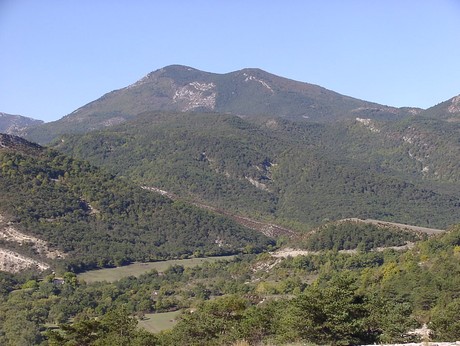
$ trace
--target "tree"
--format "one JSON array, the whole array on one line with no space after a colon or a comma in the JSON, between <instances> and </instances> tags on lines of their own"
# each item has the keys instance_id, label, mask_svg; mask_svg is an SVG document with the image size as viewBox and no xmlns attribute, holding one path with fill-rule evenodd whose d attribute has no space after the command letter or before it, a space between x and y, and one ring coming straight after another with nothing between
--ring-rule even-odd
<instances>
[{"instance_id":1,"label":"tree","mask_svg":"<svg viewBox=\"0 0 460 346\"><path fill-rule=\"evenodd\" d=\"M73 345L86 346L155 346L157 343L157 339L154 335L142 330L137 330L137 320L129 315L125 308L119 308L119 309L111 311L106 314L99 319L89 318L83 315L80 320L73 324L60 325L62 332L52 331L47 331L48 342L50 346L69 346Z\"/></svg>"},{"instance_id":2,"label":"tree","mask_svg":"<svg viewBox=\"0 0 460 346\"><path fill-rule=\"evenodd\" d=\"M434 309L430 325L430 327L433 331L433 336L435 340L444 341L460 340L460 298L457 298L450 303L445 306L439 306Z\"/></svg>"},{"instance_id":3,"label":"tree","mask_svg":"<svg viewBox=\"0 0 460 346\"><path fill-rule=\"evenodd\" d=\"M187 312L182 315L178 323L174 329L174 333L170 336L174 345L220 345L229 343L239 339L238 326L243 317L243 314L249 303L244 299L235 295L230 295L211 301L205 301L195 312Z\"/></svg>"},{"instance_id":4,"label":"tree","mask_svg":"<svg viewBox=\"0 0 460 346\"><path fill-rule=\"evenodd\" d=\"M6 317L5 321L2 328L6 338L7 342L6 346L27 346L39 344L42 339L42 337L39 330L39 326L34 322L29 319L25 311L11 311Z\"/></svg>"},{"instance_id":5,"label":"tree","mask_svg":"<svg viewBox=\"0 0 460 346\"><path fill-rule=\"evenodd\" d=\"M337 277L325 287L321 287L317 285L310 286L305 292L293 301L293 314L290 328L298 331L298 335L301 339L320 344L345 345L359 343L368 338L366 334L366 319L369 313L366 307L365 297L355 293L354 284L353 280L343 275Z\"/></svg>"}]
</instances>

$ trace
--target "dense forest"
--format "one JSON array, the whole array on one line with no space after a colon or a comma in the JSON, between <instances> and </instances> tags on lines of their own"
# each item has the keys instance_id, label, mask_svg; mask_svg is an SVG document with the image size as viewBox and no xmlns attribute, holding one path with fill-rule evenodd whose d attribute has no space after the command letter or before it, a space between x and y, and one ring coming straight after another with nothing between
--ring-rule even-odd
<instances>
[{"instance_id":1,"label":"dense forest","mask_svg":"<svg viewBox=\"0 0 460 346\"><path fill-rule=\"evenodd\" d=\"M54 264L75 272L90 268L121 265L134 261L145 261L192 256L221 255L242 252L258 252L275 243L259 233L245 228L226 218L179 201L175 202L158 194L144 190L137 186L94 167L85 162L72 159L55 151L30 147L34 150L0 149L0 189L2 197L0 201L0 212L17 229L47 242L50 248L58 250L65 254L65 258ZM39 256L29 247L20 246L6 240L0 240L2 244L33 257Z\"/></svg>"},{"instance_id":2,"label":"dense forest","mask_svg":"<svg viewBox=\"0 0 460 346\"><path fill-rule=\"evenodd\" d=\"M1 273L0 324L0 344L5 345L220 345L280 345L298 342L341 345L417 341L417 337L409 332L425 323L432 331L431 340L450 341L460 338L459 290L460 284L460 227L456 226L445 234L417 243L413 249L402 252L395 251L346 253L331 251L282 259L266 254L240 256L231 261L209 263L188 269L176 264L161 273L154 270L137 278L127 277L113 283L104 282L89 284L79 281L74 273L66 273L62 282L51 275L40 281L32 272L15 276ZM136 326L146 313L158 313L176 309L184 309L173 329L152 335Z\"/></svg>"},{"instance_id":3,"label":"dense forest","mask_svg":"<svg viewBox=\"0 0 460 346\"><path fill-rule=\"evenodd\" d=\"M418 119L372 123L380 132L371 131L368 125L352 120L330 124L298 123L279 118L255 117L248 119L234 116L209 113L155 113L149 112L138 116L135 120L101 131L95 131L81 135L65 136L55 143L55 148L67 154L86 159L96 165L106 167L111 173L126 177L142 185L153 186L172 192L182 197L200 201L236 213L278 222L301 229L313 227L326 221L351 217L372 218L442 228L457 222L460 203L460 191L455 183L459 178L458 162L459 148L455 140L456 126L441 121Z\"/></svg>"},{"instance_id":4,"label":"dense forest","mask_svg":"<svg viewBox=\"0 0 460 346\"><path fill-rule=\"evenodd\" d=\"M413 232L382 226L351 221L343 221L345 222L328 223L306 234L302 247L312 251L331 250L351 250L358 249L362 251L367 251L378 248L403 246L411 242L417 241L427 236Z\"/></svg>"}]
</instances>

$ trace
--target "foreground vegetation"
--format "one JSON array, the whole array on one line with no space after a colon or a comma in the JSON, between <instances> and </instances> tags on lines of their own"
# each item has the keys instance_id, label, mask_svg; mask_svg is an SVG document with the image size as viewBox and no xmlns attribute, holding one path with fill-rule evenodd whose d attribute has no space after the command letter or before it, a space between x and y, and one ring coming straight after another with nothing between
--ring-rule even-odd
<instances>
[{"instance_id":1,"label":"foreground vegetation","mask_svg":"<svg viewBox=\"0 0 460 346\"><path fill-rule=\"evenodd\" d=\"M61 345L85 344L92 345L228 345L244 340L251 344L280 344L300 341L321 344L349 344L403 342L415 339L408 332L426 322L433 331L432 339L450 341L460 338L459 290L460 284L460 225L445 234L418 243L414 248L401 253L391 250L380 252L360 252L353 254L328 251L318 254L278 259L266 254L237 257L232 261L205 263L199 267L185 268L177 264L160 273L154 270L137 278L128 277L112 283L98 283L88 284L78 281L74 274L66 273L63 284L54 281L52 276L40 281L24 274L23 278L2 274L2 293L0 307L0 343L6 345L36 344ZM172 330L153 335L135 327L146 314L170 311L184 309ZM58 330L46 330L45 323L60 325Z\"/></svg>"}]
</instances>

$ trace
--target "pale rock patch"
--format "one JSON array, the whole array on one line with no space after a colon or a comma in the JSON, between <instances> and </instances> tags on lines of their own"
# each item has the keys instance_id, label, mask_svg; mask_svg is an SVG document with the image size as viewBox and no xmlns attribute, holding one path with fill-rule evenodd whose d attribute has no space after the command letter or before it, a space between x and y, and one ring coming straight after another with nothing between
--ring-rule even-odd
<instances>
[{"instance_id":1,"label":"pale rock patch","mask_svg":"<svg viewBox=\"0 0 460 346\"><path fill-rule=\"evenodd\" d=\"M25 234L19 231L12 226L11 223L5 223L4 217L0 214L0 238L3 238L5 240L18 243L22 245L30 244L35 251L39 254L51 259L60 258L65 258L65 254L63 252L56 250L50 250L46 241L43 240L30 235Z\"/></svg>"},{"instance_id":2,"label":"pale rock patch","mask_svg":"<svg viewBox=\"0 0 460 346\"><path fill-rule=\"evenodd\" d=\"M173 97L174 102L180 102L178 101L186 102L182 110L185 112L193 109L201 107L206 108L213 110L215 108L216 100L216 94L215 89L216 85L213 83L200 83L195 81L177 89Z\"/></svg>"}]
</instances>

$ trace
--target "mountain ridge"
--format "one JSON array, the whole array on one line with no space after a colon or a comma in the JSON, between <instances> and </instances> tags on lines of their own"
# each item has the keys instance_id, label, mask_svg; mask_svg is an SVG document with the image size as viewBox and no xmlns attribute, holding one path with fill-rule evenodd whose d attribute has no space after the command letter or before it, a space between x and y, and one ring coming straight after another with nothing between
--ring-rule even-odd
<instances>
[{"instance_id":1,"label":"mountain ridge","mask_svg":"<svg viewBox=\"0 0 460 346\"><path fill-rule=\"evenodd\" d=\"M445 120L445 121L450 122L460 122L460 94L440 103L421 112L421 116L427 117Z\"/></svg>"},{"instance_id":2,"label":"mountain ridge","mask_svg":"<svg viewBox=\"0 0 460 346\"><path fill-rule=\"evenodd\" d=\"M29 127L40 125L45 123L43 121L20 115L16 115L0 112L0 133L4 133L14 135L24 135L26 131Z\"/></svg>"},{"instance_id":3,"label":"mountain ridge","mask_svg":"<svg viewBox=\"0 0 460 346\"><path fill-rule=\"evenodd\" d=\"M139 80L125 87L109 92L58 120L27 131L27 138L43 144L65 133L81 133L120 124L134 118L139 114L151 111L184 112L211 112L237 115L242 117L265 116L275 116L298 121L315 121L326 122L359 117L378 119L399 119L422 112L417 108L404 107L400 108L381 105L340 94L317 85L297 81L272 74L257 68L247 68L223 74L207 72L181 65L170 65L149 73Z\"/></svg>"}]
</instances>

